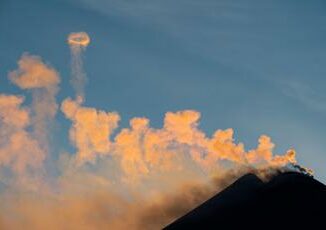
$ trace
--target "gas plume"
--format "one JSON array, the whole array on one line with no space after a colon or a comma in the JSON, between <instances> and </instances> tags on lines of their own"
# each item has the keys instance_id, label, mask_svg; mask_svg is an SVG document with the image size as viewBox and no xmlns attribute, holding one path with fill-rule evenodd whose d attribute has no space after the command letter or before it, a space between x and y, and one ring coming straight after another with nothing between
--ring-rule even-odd
<instances>
[{"instance_id":1,"label":"gas plume","mask_svg":"<svg viewBox=\"0 0 326 230\"><path fill-rule=\"evenodd\" d=\"M216 130L211 137L199 128L201 115L199 111L189 110L167 112L164 117L163 127L157 128L151 127L149 118L137 117L131 119L128 126L117 131L121 117L117 112L105 111L83 105L84 95L85 74L83 70L81 53L89 43L90 39L86 33L71 33L68 40L72 53L72 83L76 91L76 98L66 98L61 102L60 109L63 114L71 123L69 130L69 139L75 149L72 153L65 150L58 153L53 153L49 139L51 132L50 126L55 120L58 107L56 100L60 78L58 72L52 67L42 61L40 57L24 54L18 62L18 69L9 73L9 79L21 89L32 93L32 101L29 105L24 96L0 94L0 201L2 205L0 212L0 229L149 229L159 229L182 215L224 188L239 177L249 172L255 173L267 181L272 174L282 171L306 171L301 167L296 165L295 151L291 149L284 154L273 154L274 145L268 135L263 135L259 138L257 148L246 150L244 144L234 141L234 129ZM51 159L51 164L58 172L54 175L47 173L48 169L43 162ZM50 153L57 157L49 157Z\"/></svg>"},{"instance_id":2,"label":"gas plume","mask_svg":"<svg viewBox=\"0 0 326 230\"><path fill-rule=\"evenodd\" d=\"M75 32L77 33L72 33L68 36L68 40L67 41L70 47L72 60L71 59L72 77L71 82L75 91L77 101L82 102L84 99L84 89L87 79L86 74L83 68L82 52L86 49L90 42L90 38L86 32Z\"/></svg>"},{"instance_id":3,"label":"gas plume","mask_svg":"<svg viewBox=\"0 0 326 230\"><path fill-rule=\"evenodd\" d=\"M16 85L22 89L26 89L32 92L32 118L33 134L45 152L49 151L48 141L49 137L49 130L58 108L55 97L58 91L58 85L60 82L60 77L56 70L49 66L43 63L40 57L27 54L23 54L21 58L18 62L18 69L9 73L9 79Z\"/></svg>"}]
</instances>

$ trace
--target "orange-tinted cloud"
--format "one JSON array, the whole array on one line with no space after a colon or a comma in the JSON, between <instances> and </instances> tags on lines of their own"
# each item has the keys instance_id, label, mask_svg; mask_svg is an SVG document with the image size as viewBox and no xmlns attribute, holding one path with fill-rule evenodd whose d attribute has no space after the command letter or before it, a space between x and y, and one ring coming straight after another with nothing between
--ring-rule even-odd
<instances>
[{"instance_id":1,"label":"orange-tinted cloud","mask_svg":"<svg viewBox=\"0 0 326 230\"><path fill-rule=\"evenodd\" d=\"M11 168L14 173L22 176L27 173L28 168L34 169L41 168L45 156L38 143L27 130L27 129L30 124L30 117L29 110L21 106L24 100L23 97L11 95L6 95L0 94L0 137L1 135L0 144L0 166L5 166ZM6 180L9 178L3 178Z\"/></svg>"},{"instance_id":2,"label":"orange-tinted cloud","mask_svg":"<svg viewBox=\"0 0 326 230\"><path fill-rule=\"evenodd\" d=\"M93 161L98 154L106 154L110 151L111 145L109 138L111 134L117 126L120 119L119 115L116 113L108 113L104 111L98 111L92 108L82 107L78 102L68 98L62 104L61 109L65 116L72 121L72 126L69 132L70 139L77 149L76 157L78 162L81 163L89 161Z\"/></svg>"},{"instance_id":3,"label":"orange-tinted cloud","mask_svg":"<svg viewBox=\"0 0 326 230\"><path fill-rule=\"evenodd\" d=\"M10 80L18 86L23 89L49 88L49 90L60 83L60 79L56 70L49 66L43 63L40 57L32 55L27 54L23 54L21 58L18 62L19 69L12 71L9 75Z\"/></svg>"},{"instance_id":4,"label":"orange-tinted cloud","mask_svg":"<svg viewBox=\"0 0 326 230\"><path fill-rule=\"evenodd\" d=\"M70 130L70 138L77 148L77 158L79 163L92 162L98 156L112 156L120 166L121 170L129 180L136 180L142 177L150 177L151 174L166 171L181 170L186 167L190 160L193 165L208 173L213 172L221 168L227 160L233 167L252 166L259 168L264 168L269 166L273 166L283 167L290 163L296 163L294 151L283 156L275 155L272 152L274 145L268 136L262 135L259 139L259 143L257 148L252 150L246 151L243 144L234 142L232 129L221 130L217 130L211 138L206 136L198 127L200 112L188 110L187 111L171 112L166 113L163 127L160 129L151 128L147 118L134 118L130 120L130 128L125 128L115 135L114 142L110 141L112 133L117 126L119 119L119 115L115 113L109 113L91 108L83 107L77 102L71 99L66 99L62 104L62 110L67 118L71 120L73 124Z\"/></svg>"},{"instance_id":5,"label":"orange-tinted cloud","mask_svg":"<svg viewBox=\"0 0 326 230\"><path fill-rule=\"evenodd\" d=\"M58 107L55 97L58 91L58 85L60 82L60 78L58 72L50 66L44 63L40 57L34 55L24 54L18 62L18 69L9 73L9 79L20 88L28 90L32 92L32 109L31 120L35 137L40 143L44 151L48 152L49 150L48 142L50 125L56 114Z\"/></svg>"},{"instance_id":6,"label":"orange-tinted cloud","mask_svg":"<svg viewBox=\"0 0 326 230\"><path fill-rule=\"evenodd\" d=\"M76 99L67 98L61 104L61 111L71 123L69 130L69 139L76 149L75 153L61 153L58 161L51 158L51 166L56 167L57 172L55 176L46 174L47 168L42 164L52 149L48 140L51 133L50 125L55 119L58 106L56 100L60 78L56 70L42 61L40 57L24 54L18 62L18 69L9 74L10 80L20 88L32 93L32 105L23 105L25 98L21 96L0 94L0 181L7 186L0 192L0 201L2 205L0 212L0 228L9 229L159 229L180 216L219 191L245 173L252 172L267 180L271 174L280 171L295 170L296 156L294 149L282 155L275 154L273 150L275 146L270 137L263 135L259 138L257 149L246 150L244 144L234 141L234 129L216 130L211 137L200 129L200 112L193 110L166 112L162 128L151 127L149 118L136 116L129 121L129 127L117 131L120 118L118 113L105 111L83 105L86 75L83 70L81 52L88 44L90 40L87 34L72 34L68 39L73 58L72 63L73 83ZM15 176L7 176L7 168Z\"/></svg>"}]
</instances>

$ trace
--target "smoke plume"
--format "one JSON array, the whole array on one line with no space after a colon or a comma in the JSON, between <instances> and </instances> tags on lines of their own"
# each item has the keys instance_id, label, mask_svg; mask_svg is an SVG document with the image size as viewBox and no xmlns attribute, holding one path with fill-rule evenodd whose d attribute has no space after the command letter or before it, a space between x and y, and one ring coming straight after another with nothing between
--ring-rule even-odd
<instances>
[{"instance_id":1,"label":"smoke plume","mask_svg":"<svg viewBox=\"0 0 326 230\"><path fill-rule=\"evenodd\" d=\"M71 82L75 91L76 95L76 100L82 102L84 99L84 88L87 80L86 75L86 74L83 68L82 51L84 51L90 42L90 38L87 33L83 32L80 32L76 33L72 33L68 36L68 40L67 40L70 47L72 60L71 59L72 77Z\"/></svg>"},{"instance_id":2,"label":"smoke plume","mask_svg":"<svg viewBox=\"0 0 326 230\"><path fill-rule=\"evenodd\" d=\"M40 144L44 151L48 152L49 145L48 141L49 135L49 130L58 108L55 97L58 91L58 85L60 82L60 77L56 70L42 62L41 58L33 55L23 54L21 58L18 62L18 69L9 73L9 77L12 82L19 87L31 91L32 95L32 116L33 134Z\"/></svg>"},{"instance_id":3,"label":"smoke plume","mask_svg":"<svg viewBox=\"0 0 326 230\"><path fill-rule=\"evenodd\" d=\"M22 90L26 90L32 94L32 101L29 105L24 96L0 94L0 201L2 205L0 212L0 229L160 229L221 190L247 172L255 173L267 181L272 174L282 171L305 170L296 165L295 151L291 149L282 155L273 152L275 146L270 137L263 135L259 138L257 148L246 150L244 143L234 141L234 130L230 128L223 130L218 129L210 136L199 128L201 115L199 111L190 110L167 112L164 117L163 125L159 128L151 127L150 120L145 117L136 117L131 119L128 127L118 128L121 116L116 112L83 106L84 94L85 74L83 70L81 53L89 43L90 39L86 33L71 33L68 39L72 54L72 83L76 91L76 98L66 98L61 102L60 109L67 120L71 122L69 129L69 137L74 152L65 151L52 153L51 144L48 140L51 135L51 124L55 121L58 108L56 96L60 79L58 72L52 67L42 61L40 57L24 54L18 62L18 69L9 73L9 79ZM46 160L51 160L51 164L58 172L54 175L47 173L48 168L42 163ZM50 153L59 157L51 158Z\"/></svg>"}]
</instances>

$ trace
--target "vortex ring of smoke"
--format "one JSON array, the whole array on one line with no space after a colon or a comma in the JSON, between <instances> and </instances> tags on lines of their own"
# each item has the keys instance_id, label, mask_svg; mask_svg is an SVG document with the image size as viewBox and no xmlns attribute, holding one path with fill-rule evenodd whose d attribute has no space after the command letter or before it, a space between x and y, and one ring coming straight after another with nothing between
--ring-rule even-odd
<instances>
[{"instance_id":1,"label":"vortex ring of smoke","mask_svg":"<svg viewBox=\"0 0 326 230\"><path fill-rule=\"evenodd\" d=\"M68 37L68 43L71 45L77 46L81 46L86 47L90 43L90 39L89 35L85 32L80 32L76 33L71 33Z\"/></svg>"}]
</instances>

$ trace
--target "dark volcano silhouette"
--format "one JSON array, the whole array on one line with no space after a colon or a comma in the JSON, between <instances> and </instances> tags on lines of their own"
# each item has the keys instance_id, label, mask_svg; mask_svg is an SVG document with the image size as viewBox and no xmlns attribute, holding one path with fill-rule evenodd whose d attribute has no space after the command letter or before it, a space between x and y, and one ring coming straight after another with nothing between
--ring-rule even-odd
<instances>
[{"instance_id":1,"label":"dark volcano silhouette","mask_svg":"<svg viewBox=\"0 0 326 230\"><path fill-rule=\"evenodd\" d=\"M288 228L290 229L307 227L309 229L326 229L326 186L316 180L312 177L301 173L282 173L272 178L269 182L265 183L253 174L247 174L228 187L187 214L166 227L165 230L182 229L263 229L283 229Z\"/></svg>"}]
</instances>

